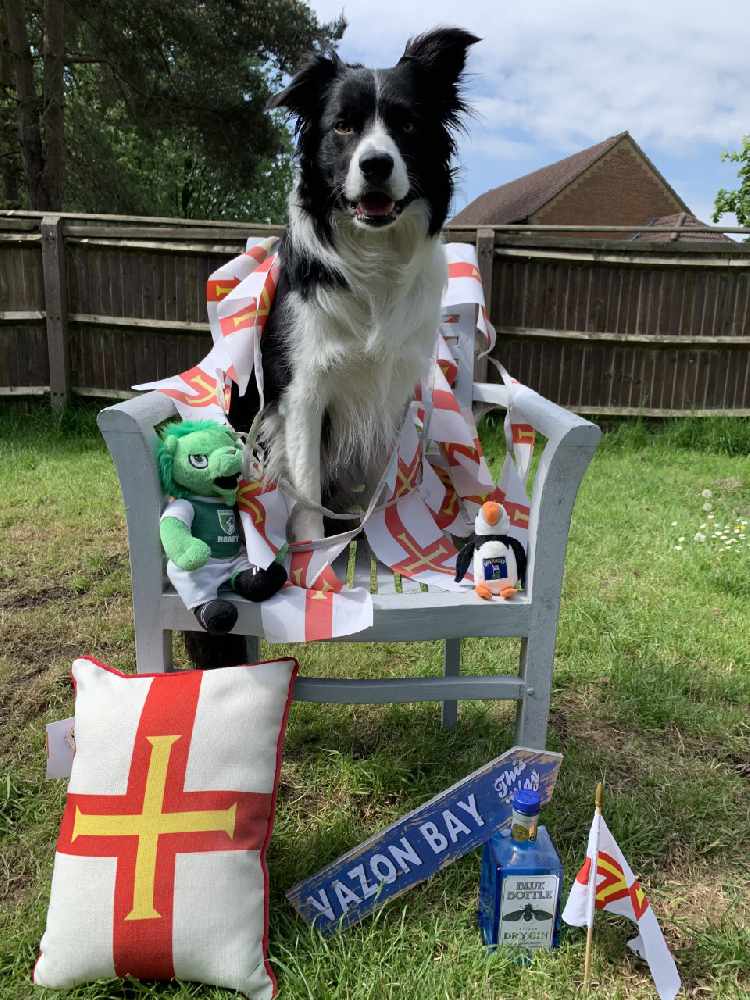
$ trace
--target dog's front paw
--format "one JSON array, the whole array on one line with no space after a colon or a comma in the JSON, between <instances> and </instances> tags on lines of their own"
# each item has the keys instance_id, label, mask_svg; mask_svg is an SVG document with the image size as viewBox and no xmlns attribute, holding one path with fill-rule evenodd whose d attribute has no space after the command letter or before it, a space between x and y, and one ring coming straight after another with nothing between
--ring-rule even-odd
<instances>
[{"instance_id":1,"label":"dog's front paw","mask_svg":"<svg viewBox=\"0 0 750 1000\"><path fill-rule=\"evenodd\" d=\"M323 538L324 532L323 515L316 511L299 507L293 511L291 519L291 540L299 542Z\"/></svg>"}]
</instances>

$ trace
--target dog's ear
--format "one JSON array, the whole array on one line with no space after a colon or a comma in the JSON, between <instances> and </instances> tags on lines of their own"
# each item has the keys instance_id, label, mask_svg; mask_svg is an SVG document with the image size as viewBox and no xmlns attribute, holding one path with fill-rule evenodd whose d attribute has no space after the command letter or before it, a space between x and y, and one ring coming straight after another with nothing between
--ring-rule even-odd
<instances>
[{"instance_id":1,"label":"dog's ear","mask_svg":"<svg viewBox=\"0 0 750 1000\"><path fill-rule=\"evenodd\" d=\"M440 27L409 40L400 62L411 64L430 77L431 84L442 90L454 90L465 67L467 49L481 39L467 31L457 28Z\"/></svg>"},{"instance_id":2,"label":"dog's ear","mask_svg":"<svg viewBox=\"0 0 750 1000\"><path fill-rule=\"evenodd\" d=\"M268 100L267 109L286 108L299 119L309 118L318 111L323 94L339 71L342 62L334 52L326 54L317 53L309 57L303 66L294 75L286 88Z\"/></svg>"}]
</instances>

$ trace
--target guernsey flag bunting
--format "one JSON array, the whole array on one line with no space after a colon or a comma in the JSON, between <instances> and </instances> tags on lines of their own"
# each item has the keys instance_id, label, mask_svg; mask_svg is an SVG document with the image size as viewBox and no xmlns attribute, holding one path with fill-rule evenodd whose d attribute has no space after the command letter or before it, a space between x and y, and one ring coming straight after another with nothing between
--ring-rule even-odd
<instances>
[{"instance_id":1,"label":"guernsey flag bunting","mask_svg":"<svg viewBox=\"0 0 750 1000\"><path fill-rule=\"evenodd\" d=\"M375 607L368 587L346 588L330 566L349 542L363 529L372 555L393 573L436 589L462 591L472 586L470 574L457 584L454 578L457 551L452 536L469 536L477 510L488 497L504 504L510 518L509 533L527 546L530 513L526 482L534 441L533 428L516 418L516 402L532 391L514 382L503 368L501 374L509 396L504 427L508 453L497 484L484 457L470 403L474 348L478 333L488 353L495 345L495 333L489 320L474 246L454 242L444 246L449 279L442 298L442 321L436 330L434 359L406 412L397 445L390 456L366 511L354 516L355 527L325 539L307 539L303 546L293 544L286 560L290 584L259 607L265 637L272 642L293 642L340 637L371 627ZM276 237L247 244L246 252L222 265L207 280L207 309L213 344L208 356L187 371L133 388L158 390L170 396L181 419L227 420L233 383L242 396L254 374L262 411L264 404L262 350L263 330L274 300L282 267ZM248 559L254 565L266 568L286 542L289 517L299 499L289 482L264 480L258 469L258 482L242 482L239 501Z\"/></svg>"},{"instance_id":2,"label":"guernsey flag bunting","mask_svg":"<svg viewBox=\"0 0 750 1000\"><path fill-rule=\"evenodd\" d=\"M603 910L626 917L638 926L639 934L627 944L629 948L648 963L660 1000L672 1000L680 990L681 983L675 963L646 894L638 882L601 814L597 810L590 831L586 858L573 883L562 917L571 926L592 926L595 910Z\"/></svg>"}]
</instances>

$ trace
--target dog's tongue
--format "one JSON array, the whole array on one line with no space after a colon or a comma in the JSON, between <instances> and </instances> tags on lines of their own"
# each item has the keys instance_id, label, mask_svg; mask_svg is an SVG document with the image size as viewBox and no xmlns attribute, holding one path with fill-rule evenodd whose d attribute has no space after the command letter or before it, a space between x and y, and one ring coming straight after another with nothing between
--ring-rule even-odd
<instances>
[{"instance_id":1,"label":"dog's tongue","mask_svg":"<svg viewBox=\"0 0 750 1000\"><path fill-rule=\"evenodd\" d=\"M396 203L383 193L373 192L363 196L357 205L357 210L359 214L370 216L387 216L393 212Z\"/></svg>"}]
</instances>

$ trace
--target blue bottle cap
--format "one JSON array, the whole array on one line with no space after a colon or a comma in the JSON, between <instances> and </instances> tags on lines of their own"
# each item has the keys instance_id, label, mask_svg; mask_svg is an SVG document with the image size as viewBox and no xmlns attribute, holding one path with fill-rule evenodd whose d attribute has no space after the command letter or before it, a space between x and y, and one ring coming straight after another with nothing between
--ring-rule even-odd
<instances>
[{"instance_id":1,"label":"blue bottle cap","mask_svg":"<svg viewBox=\"0 0 750 1000\"><path fill-rule=\"evenodd\" d=\"M514 794L512 802L512 808L523 815L533 816L539 813L541 808L541 797L539 792L527 789L521 789Z\"/></svg>"}]
</instances>

